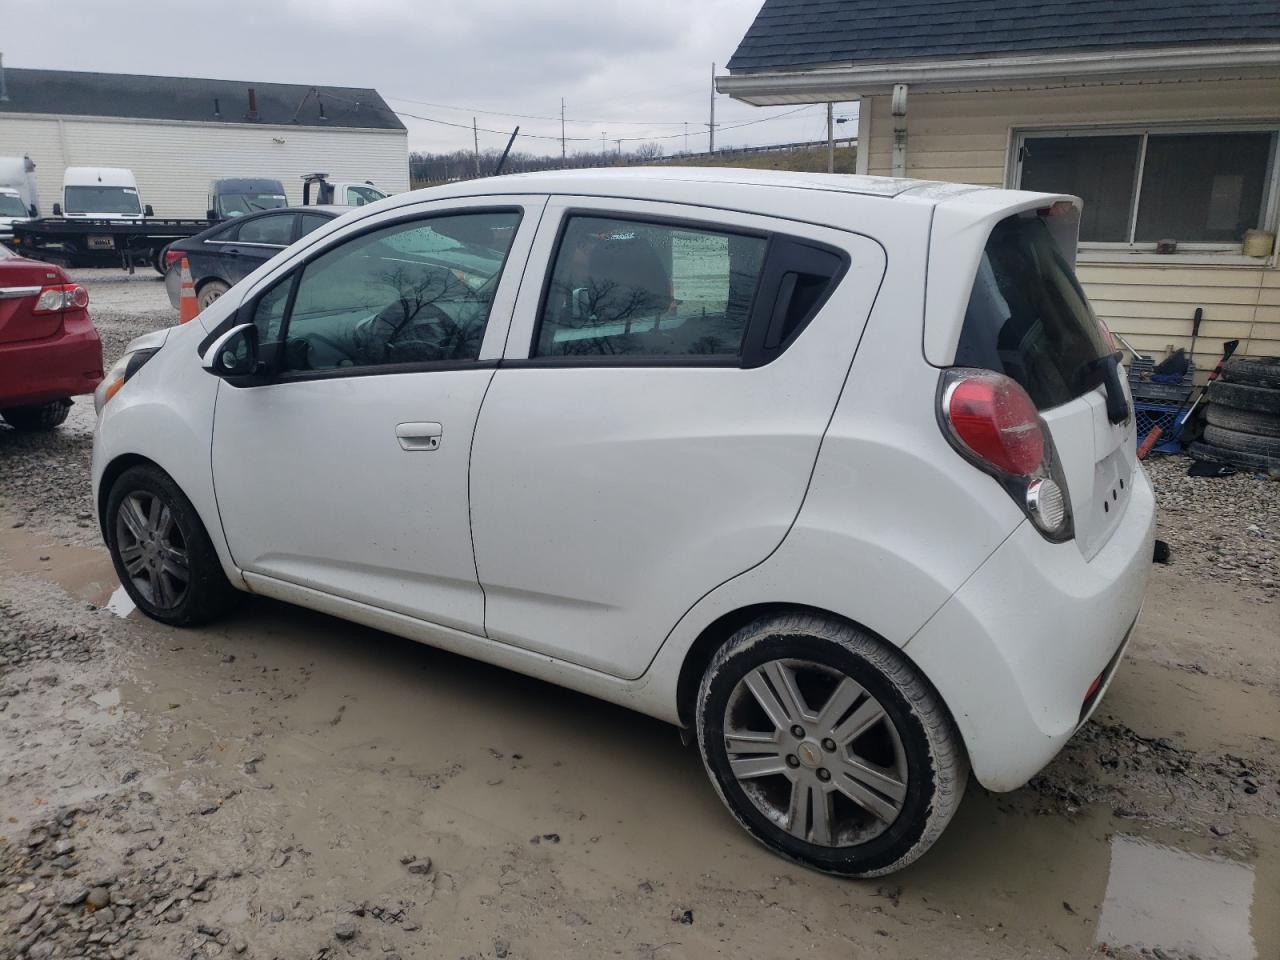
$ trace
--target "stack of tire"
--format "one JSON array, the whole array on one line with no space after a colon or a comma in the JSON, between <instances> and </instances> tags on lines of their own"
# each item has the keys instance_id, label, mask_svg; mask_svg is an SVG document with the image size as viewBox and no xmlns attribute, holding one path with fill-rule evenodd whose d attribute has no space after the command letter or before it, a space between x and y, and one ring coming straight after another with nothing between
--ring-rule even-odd
<instances>
[{"instance_id":1,"label":"stack of tire","mask_svg":"<svg viewBox=\"0 0 1280 960\"><path fill-rule=\"evenodd\" d=\"M1205 429L1201 441L1191 444L1190 451L1195 458L1229 464L1239 468L1280 476L1280 357L1232 359L1225 367L1221 379L1209 384Z\"/></svg>"}]
</instances>

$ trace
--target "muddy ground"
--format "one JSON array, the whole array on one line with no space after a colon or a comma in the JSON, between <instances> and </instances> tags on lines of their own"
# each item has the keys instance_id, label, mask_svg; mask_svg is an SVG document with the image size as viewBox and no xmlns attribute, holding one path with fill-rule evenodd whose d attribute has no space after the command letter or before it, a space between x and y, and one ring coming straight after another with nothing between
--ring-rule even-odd
<instances>
[{"instance_id":1,"label":"muddy ground","mask_svg":"<svg viewBox=\"0 0 1280 960\"><path fill-rule=\"evenodd\" d=\"M972 783L958 816L936 848L905 872L877 882L838 881L785 863L751 843L720 806L695 756L670 727L544 684L307 611L253 598L229 621L198 631L173 631L141 618L122 598L92 521L87 476L93 410L82 401L59 434L34 439L0 428L0 958L226 958L757 957L1280 957L1280 605L1277 601L1280 484L1249 477L1190 481L1180 457L1152 464L1174 563L1157 568L1131 651L1096 717L1041 776L1014 794L990 795ZM110 362L131 336L173 320L161 284L148 276L84 271Z\"/></svg>"}]
</instances>

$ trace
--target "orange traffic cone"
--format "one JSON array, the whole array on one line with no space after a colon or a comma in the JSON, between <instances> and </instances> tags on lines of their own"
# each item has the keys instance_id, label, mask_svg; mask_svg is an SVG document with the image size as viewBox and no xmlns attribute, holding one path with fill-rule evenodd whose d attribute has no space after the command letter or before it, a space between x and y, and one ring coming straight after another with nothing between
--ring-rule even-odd
<instances>
[{"instance_id":1,"label":"orange traffic cone","mask_svg":"<svg viewBox=\"0 0 1280 960\"><path fill-rule=\"evenodd\" d=\"M200 313L187 257L182 257L180 265L180 288L179 323L184 324L194 319Z\"/></svg>"}]
</instances>

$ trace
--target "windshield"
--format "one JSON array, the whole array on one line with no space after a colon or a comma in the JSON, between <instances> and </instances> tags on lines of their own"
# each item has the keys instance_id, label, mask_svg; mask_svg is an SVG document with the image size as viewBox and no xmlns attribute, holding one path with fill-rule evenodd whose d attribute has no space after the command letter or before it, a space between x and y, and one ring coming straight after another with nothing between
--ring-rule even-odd
<instances>
[{"instance_id":1,"label":"windshield","mask_svg":"<svg viewBox=\"0 0 1280 960\"><path fill-rule=\"evenodd\" d=\"M956 365L988 369L1005 374L1024 388L1040 410L1065 404L1102 384L1106 365L1094 362L1110 353L1097 319L1072 270L1039 216L1015 216L999 222L989 237L975 279L956 355Z\"/></svg>"},{"instance_id":2,"label":"windshield","mask_svg":"<svg viewBox=\"0 0 1280 960\"><path fill-rule=\"evenodd\" d=\"M238 217L250 213L283 207L287 205L286 195L273 193L239 193L237 194L224 194L217 197L216 212L223 217Z\"/></svg>"},{"instance_id":3,"label":"windshield","mask_svg":"<svg viewBox=\"0 0 1280 960\"><path fill-rule=\"evenodd\" d=\"M141 208L137 189L132 187L108 186L69 186L65 187L65 212L69 214L122 214L141 215Z\"/></svg>"},{"instance_id":4,"label":"windshield","mask_svg":"<svg viewBox=\"0 0 1280 960\"><path fill-rule=\"evenodd\" d=\"M0 194L0 216L7 217L27 217L29 213L22 201L20 197L9 194Z\"/></svg>"}]
</instances>

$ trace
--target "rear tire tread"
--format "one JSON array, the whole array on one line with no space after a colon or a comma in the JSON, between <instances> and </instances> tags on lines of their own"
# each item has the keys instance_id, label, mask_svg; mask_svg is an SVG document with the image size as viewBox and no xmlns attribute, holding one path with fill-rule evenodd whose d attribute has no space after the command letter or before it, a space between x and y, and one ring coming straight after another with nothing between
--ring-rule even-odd
<instances>
[{"instance_id":1,"label":"rear tire tread","mask_svg":"<svg viewBox=\"0 0 1280 960\"><path fill-rule=\"evenodd\" d=\"M915 861L935 843L958 809L968 780L969 765L963 742L945 705L937 693L897 649L843 621L809 613L764 616L741 628L720 648L709 663L699 688L696 713L697 738L705 767L719 797L744 829L774 852L803 866L842 876L869 878L893 873ZM705 705L709 695L711 681L729 660L761 642L780 635L814 637L835 643L869 663L897 688L924 729L935 787L923 830L909 848L887 864L864 870L832 870L791 854L765 842L732 804L711 768L706 752Z\"/></svg>"},{"instance_id":2,"label":"rear tire tread","mask_svg":"<svg viewBox=\"0 0 1280 960\"><path fill-rule=\"evenodd\" d=\"M73 401L68 398L53 401L43 404L9 408L0 411L0 416L14 429L23 432L35 432L55 429L67 419Z\"/></svg>"}]
</instances>

